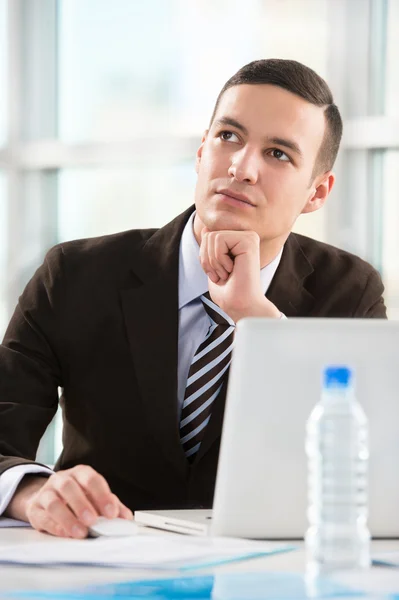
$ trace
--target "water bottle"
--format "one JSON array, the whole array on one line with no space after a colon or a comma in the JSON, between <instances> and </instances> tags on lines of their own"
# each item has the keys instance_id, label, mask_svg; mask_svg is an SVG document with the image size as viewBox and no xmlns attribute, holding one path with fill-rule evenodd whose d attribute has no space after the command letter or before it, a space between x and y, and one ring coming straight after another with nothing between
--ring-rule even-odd
<instances>
[{"instance_id":1,"label":"water bottle","mask_svg":"<svg viewBox=\"0 0 399 600\"><path fill-rule=\"evenodd\" d=\"M352 372L348 367L329 366L324 371L324 378L321 398L314 408L307 422L306 429L306 452L308 459L308 515L309 527L305 536L308 575L317 575L338 569L357 568L367 568L370 564L370 535L367 525L368 508L367 503L368 439L368 428L366 415L355 396Z\"/></svg>"}]
</instances>

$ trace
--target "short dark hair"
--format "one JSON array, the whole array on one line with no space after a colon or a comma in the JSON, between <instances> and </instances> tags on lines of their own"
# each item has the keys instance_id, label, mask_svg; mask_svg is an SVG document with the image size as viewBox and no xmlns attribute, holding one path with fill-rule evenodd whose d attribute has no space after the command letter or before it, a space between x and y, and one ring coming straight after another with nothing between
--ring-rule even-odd
<instances>
[{"instance_id":1,"label":"short dark hair","mask_svg":"<svg viewBox=\"0 0 399 600\"><path fill-rule=\"evenodd\" d=\"M264 59L251 62L243 67L225 83L217 99L210 123L212 125L221 98L225 91L234 86L245 84L271 84L285 89L317 106L325 106L324 112L326 123L325 134L316 159L313 171L312 178L321 173L327 172L333 167L339 148L343 128L342 121L338 108L334 103L331 91L325 80L310 68L294 60L276 59Z\"/></svg>"}]
</instances>

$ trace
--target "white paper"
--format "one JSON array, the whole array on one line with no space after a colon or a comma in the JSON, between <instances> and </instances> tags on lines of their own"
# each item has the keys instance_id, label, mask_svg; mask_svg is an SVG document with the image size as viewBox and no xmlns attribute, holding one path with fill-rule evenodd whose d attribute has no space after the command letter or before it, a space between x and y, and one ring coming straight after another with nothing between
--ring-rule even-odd
<instances>
[{"instance_id":1,"label":"white paper","mask_svg":"<svg viewBox=\"0 0 399 600\"><path fill-rule=\"evenodd\" d=\"M53 540L49 542L40 542L0 546L0 563L15 563L29 565L86 565L121 567L158 568L191 568L195 565L204 565L228 561L232 559L247 558L253 555L263 555L293 549L292 545L250 541L232 538L202 538L183 536L155 536L137 535L132 537L116 538L101 538L81 540Z\"/></svg>"},{"instance_id":2,"label":"white paper","mask_svg":"<svg viewBox=\"0 0 399 600\"><path fill-rule=\"evenodd\" d=\"M24 521L17 520L9 518L0 517L0 528L4 528L23 527L31 527L30 524Z\"/></svg>"},{"instance_id":3,"label":"white paper","mask_svg":"<svg viewBox=\"0 0 399 600\"><path fill-rule=\"evenodd\" d=\"M372 567L373 568L362 570L354 570L342 571L331 577L332 580L336 582L362 592L369 594L375 594L380 597L384 594L399 594L399 575L396 569Z\"/></svg>"}]
</instances>

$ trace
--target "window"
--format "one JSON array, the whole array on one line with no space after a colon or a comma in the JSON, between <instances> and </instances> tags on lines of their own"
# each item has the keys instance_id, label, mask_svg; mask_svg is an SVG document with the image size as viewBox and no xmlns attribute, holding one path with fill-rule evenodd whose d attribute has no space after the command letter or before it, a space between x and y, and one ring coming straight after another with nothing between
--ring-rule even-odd
<instances>
[{"instance_id":1,"label":"window","mask_svg":"<svg viewBox=\"0 0 399 600\"><path fill-rule=\"evenodd\" d=\"M300 218L294 230L345 248L372 262L382 273L387 291L386 297L391 317L399 318L397 245L395 224L398 220L396 174L399 169L399 127L398 123L399 71L399 2L395 0L246 0L244 15L242 0L62 0L0 0L0 86L7 91L0 96L0 326L2 334L21 290L49 248L60 240L95 236L135 227L162 226L192 203L196 177L194 167L195 152L212 113L216 97L226 80L242 65L262 57L292 58L310 66L328 81L344 118L345 135L336 168L337 182L325 209ZM40 459L52 462L61 445L52 428L40 447Z\"/></svg>"},{"instance_id":2,"label":"window","mask_svg":"<svg viewBox=\"0 0 399 600\"><path fill-rule=\"evenodd\" d=\"M399 118L399 56L399 2L396 0L389 0L387 13L386 64L386 115Z\"/></svg>"},{"instance_id":3,"label":"window","mask_svg":"<svg viewBox=\"0 0 399 600\"><path fill-rule=\"evenodd\" d=\"M4 331L6 327L8 314L7 307L6 288L8 283L7 260L7 220L8 222L6 199L6 183L4 173L0 170L0 332Z\"/></svg>"},{"instance_id":4,"label":"window","mask_svg":"<svg viewBox=\"0 0 399 600\"><path fill-rule=\"evenodd\" d=\"M7 63L7 4L6 0L0 0L0 88L2 92L0 95L0 148L5 144L6 140L7 101L7 73L6 69Z\"/></svg>"},{"instance_id":5,"label":"window","mask_svg":"<svg viewBox=\"0 0 399 600\"><path fill-rule=\"evenodd\" d=\"M399 219L399 210L397 176L399 169L399 37L399 2L395 0L389 0L387 11L387 38L386 61L386 80L385 113L389 117L388 126L392 136L391 148L384 153L383 166L383 191L381 229L382 259L382 271L384 282L386 286L386 300L389 307L389 317L399 319L399 239L398 235Z\"/></svg>"},{"instance_id":6,"label":"window","mask_svg":"<svg viewBox=\"0 0 399 600\"><path fill-rule=\"evenodd\" d=\"M83 169L64 169L59 172L58 221L58 236L60 240L66 240L107 234L132 228L151 227L161 226L188 207L193 201L195 181L195 172L192 160L172 165L158 165L155 169L148 164L132 168L123 167Z\"/></svg>"},{"instance_id":7,"label":"window","mask_svg":"<svg viewBox=\"0 0 399 600\"><path fill-rule=\"evenodd\" d=\"M179 30L179 20L176 16L179 3L174 0L148 0L144 2L133 2L129 0L69 0L59 2L58 32L59 48L58 78L59 98L59 134L62 141L69 142L93 140L129 139L151 132L162 134L169 120L175 121L179 110L179 91L176 81L182 57Z\"/></svg>"},{"instance_id":8,"label":"window","mask_svg":"<svg viewBox=\"0 0 399 600\"><path fill-rule=\"evenodd\" d=\"M384 185L382 228L383 233L382 238L382 270L383 278L386 288L385 301L389 307L389 314L390 318L399 319L399 238L398 234L399 222L399 210L397 178L399 169L399 150L393 150L386 153L384 160L384 175L385 187Z\"/></svg>"}]
</instances>

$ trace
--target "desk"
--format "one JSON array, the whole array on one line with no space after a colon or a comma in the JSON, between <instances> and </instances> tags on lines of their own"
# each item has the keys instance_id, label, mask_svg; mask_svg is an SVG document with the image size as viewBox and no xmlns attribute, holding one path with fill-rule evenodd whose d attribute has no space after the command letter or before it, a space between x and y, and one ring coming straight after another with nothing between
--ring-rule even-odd
<instances>
[{"instance_id":1,"label":"desk","mask_svg":"<svg viewBox=\"0 0 399 600\"><path fill-rule=\"evenodd\" d=\"M182 573L166 572L132 569L121 569L90 567L42 567L38 568L17 566L0 566L0 593L16 590L46 590L78 587L83 585L154 578L160 579L172 576L181 576ZM216 567L201 573L233 573L257 571L294 572L304 573L305 555L303 543L299 543L299 550L287 553L273 555ZM49 541L58 539L31 529L16 528L14 529L0 529L0 545L32 542ZM399 540L380 540L372 542L372 551L376 552L394 550L399 550ZM143 527L141 532L147 535L159 535L159 530ZM386 569L387 573L392 574L392 569ZM198 575L199 571L195 570L192 574ZM167 535L181 535L163 532ZM191 572L187 572L184 576L189 576ZM397 574L399 585L399 570Z\"/></svg>"}]
</instances>

